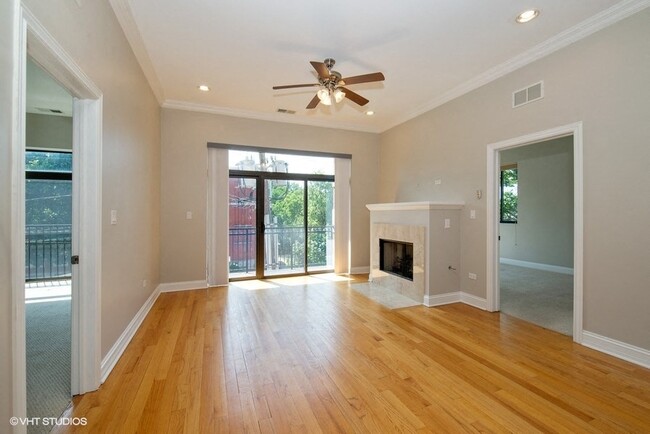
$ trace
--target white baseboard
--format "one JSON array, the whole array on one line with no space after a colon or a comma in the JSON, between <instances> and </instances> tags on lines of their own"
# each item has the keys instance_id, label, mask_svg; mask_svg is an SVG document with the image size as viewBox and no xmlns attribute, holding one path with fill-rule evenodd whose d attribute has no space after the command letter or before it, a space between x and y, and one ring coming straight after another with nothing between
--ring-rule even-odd
<instances>
[{"instance_id":1,"label":"white baseboard","mask_svg":"<svg viewBox=\"0 0 650 434\"><path fill-rule=\"evenodd\" d=\"M454 303L461 302L461 292L453 292L451 293L442 294L434 295L425 295L424 297L423 304L428 307L439 306Z\"/></svg>"},{"instance_id":2,"label":"white baseboard","mask_svg":"<svg viewBox=\"0 0 650 434\"><path fill-rule=\"evenodd\" d=\"M350 270L349 274L368 274L370 271L370 267L368 266L363 266L359 267L351 267Z\"/></svg>"},{"instance_id":3,"label":"white baseboard","mask_svg":"<svg viewBox=\"0 0 650 434\"><path fill-rule=\"evenodd\" d=\"M650 368L650 350L638 347L619 341L587 331L583 331L582 345L605 353L630 362L637 364L646 368Z\"/></svg>"},{"instance_id":4,"label":"white baseboard","mask_svg":"<svg viewBox=\"0 0 650 434\"><path fill-rule=\"evenodd\" d=\"M130 342L144 320L160 294L160 284L152 293L131 321L115 343L111 348L101 363L101 384L105 381L118 361Z\"/></svg>"},{"instance_id":5,"label":"white baseboard","mask_svg":"<svg viewBox=\"0 0 650 434\"><path fill-rule=\"evenodd\" d=\"M487 310L487 300L461 291L428 296L424 297L423 304L428 307L440 306L443 305L460 302L483 310Z\"/></svg>"},{"instance_id":6,"label":"white baseboard","mask_svg":"<svg viewBox=\"0 0 650 434\"><path fill-rule=\"evenodd\" d=\"M559 273L573 275L574 273L573 268L559 266L533 262L518 260L507 258L500 258L500 263L504 264L517 266Z\"/></svg>"},{"instance_id":7,"label":"white baseboard","mask_svg":"<svg viewBox=\"0 0 650 434\"><path fill-rule=\"evenodd\" d=\"M159 288L160 292L171 292L200 289L208 288L207 280L199 280L197 281L176 282L168 283L161 283L158 288Z\"/></svg>"},{"instance_id":8,"label":"white baseboard","mask_svg":"<svg viewBox=\"0 0 650 434\"><path fill-rule=\"evenodd\" d=\"M483 298L470 294L464 292L460 292L460 301L464 303L483 310L487 310L487 299Z\"/></svg>"}]
</instances>

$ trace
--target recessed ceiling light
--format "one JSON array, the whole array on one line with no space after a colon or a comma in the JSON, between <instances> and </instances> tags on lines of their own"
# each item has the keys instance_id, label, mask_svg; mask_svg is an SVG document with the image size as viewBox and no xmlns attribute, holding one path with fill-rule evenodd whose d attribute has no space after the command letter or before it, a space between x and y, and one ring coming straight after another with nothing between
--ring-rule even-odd
<instances>
[{"instance_id":1,"label":"recessed ceiling light","mask_svg":"<svg viewBox=\"0 0 650 434\"><path fill-rule=\"evenodd\" d=\"M523 12L516 17L516 21L519 23L524 23L528 22L532 20L538 16L540 12L536 9L532 9Z\"/></svg>"},{"instance_id":2,"label":"recessed ceiling light","mask_svg":"<svg viewBox=\"0 0 650 434\"><path fill-rule=\"evenodd\" d=\"M374 115L374 111L370 110L368 110L367 112L366 110L366 115L370 116Z\"/></svg>"},{"instance_id":3,"label":"recessed ceiling light","mask_svg":"<svg viewBox=\"0 0 650 434\"><path fill-rule=\"evenodd\" d=\"M209 86L205 85L199 85L198 88L201 91L206 92L210 91L210 90Z\"/></svg>"}]
</instances>

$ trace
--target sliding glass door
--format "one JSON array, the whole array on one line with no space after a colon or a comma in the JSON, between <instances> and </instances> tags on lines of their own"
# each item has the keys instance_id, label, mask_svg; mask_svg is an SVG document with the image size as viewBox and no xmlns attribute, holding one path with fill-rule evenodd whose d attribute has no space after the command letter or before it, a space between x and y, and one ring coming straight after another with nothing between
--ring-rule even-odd
<instances>
[{"instance_id":1,"label":"sliding glass door","mask_svg":"<svg viewBox=\"0 0 650 434\"><path fill-rule=\"evenodd\" d=\"M229 185L229 262L231 279L259 278L334 271L334 158L257 152L229 151L230 180Z\"/></svg>"},{"instance_id":2,"label":"sliding glass door","mask_svg":"<svg viewBox=\"0 0 650 434\"><path fill-rule=\"evenodd\" d=\"M273 179L266 179L264 186L265 192L264 215L264 276L272 276L305 273L305 209L306 201L304 180Z\"/></svg>"}]
</instances>

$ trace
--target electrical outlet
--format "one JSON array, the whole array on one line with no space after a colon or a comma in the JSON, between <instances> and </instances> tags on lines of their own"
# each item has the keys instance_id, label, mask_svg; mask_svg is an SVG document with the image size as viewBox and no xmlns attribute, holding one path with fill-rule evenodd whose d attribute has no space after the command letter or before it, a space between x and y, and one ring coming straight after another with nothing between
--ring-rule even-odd
<instances>
[{"instance_id":1,"label":"electrical outlet","mask_svg":"<svg viewBox=\"0 0 650 434\"><path fill-rule=\"evenodd\" d=\"M440 179L435 179L434 181L434 185L440 185L442 184L442 180Z\"/></svg>"},{"instance_id":2,"label":"electrical outlet","mask_svg":"<svg viewBox=\"0 0 650 434\"><path fill-rule=\"evenodd\" d=\"M186 218L187 220L191 220L193 217L193 215L191 211L186 211Z\"/></svg>"},{"instance_id":3,"label":"electrical outlet","mask_svg":"<svg viewBox=\"0 0 650 434\"><path fill-rule=\"evenodd\" d=\"M112 225L116 225L118 221L117 210L111 210L110 215L110 224Z\"/></svg>"},{"instance_id":4,"label":"electrical outlet","mask_svg":"<svg viewBox=\"0 0 650 434\"><path fill-rule=\"evenodd\" d=\"M477 280L477 275L474 273L469 273L468 275L469 279L473 280Z\"/></svg>"},{"instance_id":5,"label":"electrical outlet","mask_svg":"<svg viewBox=\"0 0 650 434\"><path fill-rule=\"evenodd\" d=\"M472 209L471 211L470 209L470 219L476 219L476 210Z\"/></svg>"},{"instance_id":6,"label":"electrical outlet","mask_svg":"<svg viewBox=\"0 0 650 434\"><path fill-rule=\"evenodd\" d=\"M449 218L445 218L447 219L444 219L444 228L446 229L451 227L451 223Z\"/></svg>"},{"instance_id":7,"label":"electrical outlet","mask_svg":"<svg viewBox=\"0 0 650 434\"><path fill-rule=\"evenodd\" d=\"M149 282L145 279L143 279L142 282L142 287L145 288L147 287L148 283Z\"/></svg>"}]
</instances>

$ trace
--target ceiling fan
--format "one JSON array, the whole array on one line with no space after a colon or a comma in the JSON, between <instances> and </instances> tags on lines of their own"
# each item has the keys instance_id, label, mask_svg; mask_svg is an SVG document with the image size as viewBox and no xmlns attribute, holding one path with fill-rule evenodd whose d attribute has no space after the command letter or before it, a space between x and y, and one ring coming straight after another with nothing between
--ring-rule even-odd
<instances>
[{"instance_id":1,"label":"ceiling fan","mask_svg":"<svg viewBox=\"0 0 650 434\"><path fill-rule=\"evenodd\" d=\"M307 87L319 86L320 88L317 93L307 106L306 109L314 109L320 102L326 105L330 105L334 102L338 103L347 98L359 105L363 106L369 102L369 100L343 86L372 82L382 81L385 79L383 74L379 72L349 77L343 78L339 72L332 70L336 60L328 58L322 62L310 61L318 75L318 83L308 84L301 84L274 86L273 90Z\"/></svg>"}]
</instances>

